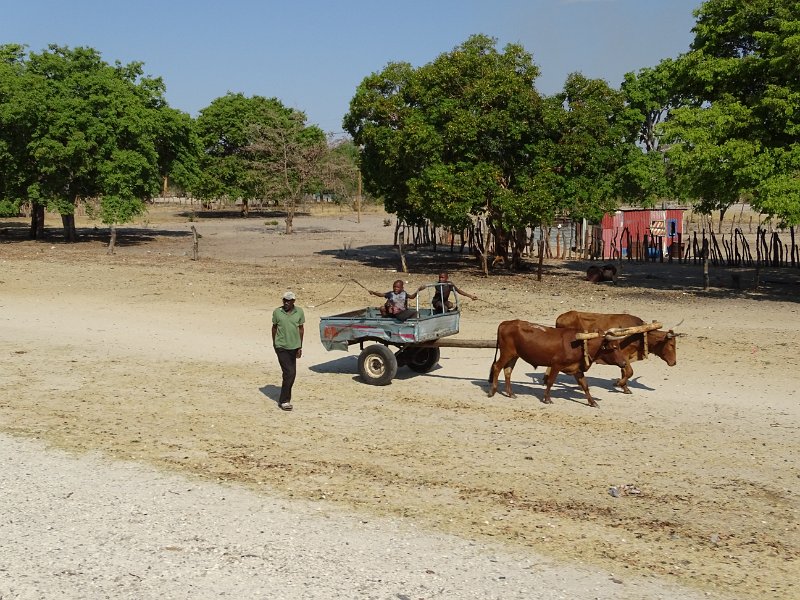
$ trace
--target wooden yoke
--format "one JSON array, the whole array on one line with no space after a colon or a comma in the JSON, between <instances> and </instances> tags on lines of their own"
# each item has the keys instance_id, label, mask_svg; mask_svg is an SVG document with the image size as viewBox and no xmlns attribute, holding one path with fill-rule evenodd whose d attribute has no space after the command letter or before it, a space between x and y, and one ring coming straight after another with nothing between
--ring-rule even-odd
<instances>
[{"instance_id":1,"label":"wooden yoke","mask_svg":"<svg viewBox=\"0 0 800 600\"><path fill-rule=\"evenodd\" d=\"M662 324L654 320L652 323L639 326L624 328L612 328L607 331L607 335L613 336L613 339L622 339L622 338L641 333L643 336L643 359L647 359L649 353L647 332L662 328Z\"/></svg>"},{"instance_id":2,"label":"wooden yoke","mask_svg":"<svg viewBox=\"0 0 800 600\"><path fill-rule=\"evenodd\" d=\"M588 340L593 339L599 337L600 334L596 332L586 332L580 333L580 332L576 334L576 340L582 340L583 344L583 354L585 369L588 370L591 366L589 354L588 349Z\"/></svg>"}]
</instances>

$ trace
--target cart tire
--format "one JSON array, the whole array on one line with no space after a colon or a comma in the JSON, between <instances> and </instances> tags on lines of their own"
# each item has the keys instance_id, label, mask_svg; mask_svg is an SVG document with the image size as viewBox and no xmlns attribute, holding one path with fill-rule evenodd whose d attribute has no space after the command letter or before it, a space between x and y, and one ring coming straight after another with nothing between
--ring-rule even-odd
<instances>
[{"instance_id":1,"label":"cart tire","mask_svg":"<svg viewBox=\"0 0 800 600\"><path fill-rule=\"evenodd\" d=\"M431 371L438 362L440 358L440 349L436 347L423 347L411 351L407 351L409 355L406 363L409 368L418 373L427 373Z\"/></svg>"},{"instance_id":2,"label":"cart tire","mask_svg":"<svg viewBox=\"0 0 800 600\"><path fill-rule=\"evenodd\" d=\"M381 344L373 344L364 349L359 356L358 365L358 369L361 376L365 382L371 385L379 386L388 385L396 375L398 367L398 363L394 354L388 347Z\"/></svg>"}]
</instances>

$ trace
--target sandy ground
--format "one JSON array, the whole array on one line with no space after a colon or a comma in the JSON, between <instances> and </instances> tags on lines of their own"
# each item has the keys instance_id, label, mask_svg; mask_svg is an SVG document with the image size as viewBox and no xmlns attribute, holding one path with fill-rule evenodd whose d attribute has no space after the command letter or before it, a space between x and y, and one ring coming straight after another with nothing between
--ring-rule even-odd
<instances>
[{"instance_id":1,"label":"sandy ground","mask_svg":"<svg viewBox=\"0 0 800 600\"><path fill-rule=\"evenodd\" d=\"M0 352L3 356L0 432L70 452L81 465L57 470L75 472L74 490L113 480L114 465L137 482L125 495L150 487L159 472L202 479L204 503L213 508L218 484L248 495L241 506L280 504L305 516L317 511L407 528L408 539L446 539L449 552L469 544L497 546L520 561L563 568L562 597L634 597L797 598L798 590L800 459L800 415L796 379L800 333L798 272L764 273L760 291L730 289L730 272L713 268L711 290L703 291L700 267L662 264L624 265L617 285L592 285L580 279L588 263L547 261L544 275L498 273L483 279L474 259L440 249L408 252L408 288L432 281L441 265L448 266L456 283L481 299L464 303L459 338L493 339L499 322L513 317L551 324L559 313L573 309L629 313L679 327L678 365L671 368L656 358L636 363L631 396L613 389L616 367L594 366L587 376L599 409L591 409L572 378L561 375L553 389L554 405L542 405L541 370L519 363L512 376L517 399L485 396L493 349L443 349L439 368L422 376L402 367L389 387L362 384L356 368L358 352L326 352L318 340L319 317L370 305L373 301L353 279L371 289L388 290L398 265L385 215L336 212L297 217L295 235L283 236L278 217L194 216L162 208L121 234L116 254L106 255L103 231L84 230L89 240L79 244L18 241L17 220L0 222ZM276 409L280 372L269 342L270 315L286 288L295 290L308 319L292 414ZM22 568L40 567L45 555L20 555L14 563L5 551L0 566L0 597L36 598L36 586L18 579ZM353 597L448 598L447 587L414 588L351 589ZM516 579L493 596L482 587L448 597L515 597L548 584ZM385 537L342 525L331 539L385 545ZM43 566L37 585L56 591L64 580ZM200 261L191 260L191 225L200 232ZM641 493L613 497L608 488L628 484ZM23 477L2 482L20 494L30 487ZM283 597L315 597L306 582ZM4 510L0 536L17 531ZM106 518L116 513L113 502L99 502ZM475 563L466 569L497 583ZM456 570L447 572L452 586L464 579ZM43 450L25 447L35 465ZM25 548L36 546L36 530L28 533ZM158 588L140 587L145 598ZM18 443L2 436L0 446ZM107 587L97 597L114 596Z\"/></svg>"}]
</instances>

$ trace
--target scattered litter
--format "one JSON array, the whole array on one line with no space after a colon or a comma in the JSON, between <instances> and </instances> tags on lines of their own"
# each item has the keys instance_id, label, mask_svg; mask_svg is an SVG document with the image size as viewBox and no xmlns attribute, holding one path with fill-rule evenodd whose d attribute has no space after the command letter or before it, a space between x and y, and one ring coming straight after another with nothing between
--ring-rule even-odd
<instances>
[{"instance_id":1,"label":"scattered litter","mask_svg":"<svg viewBox=\"0 0 800 600\"><path fill-rule=\"evenodd\" d=\"M635 495L640 495L641 491L635 486L631 484L625 484L618 486L612 486L608 489L608 493L615 498L622 496Z\"/></svg>"}]
</instances>

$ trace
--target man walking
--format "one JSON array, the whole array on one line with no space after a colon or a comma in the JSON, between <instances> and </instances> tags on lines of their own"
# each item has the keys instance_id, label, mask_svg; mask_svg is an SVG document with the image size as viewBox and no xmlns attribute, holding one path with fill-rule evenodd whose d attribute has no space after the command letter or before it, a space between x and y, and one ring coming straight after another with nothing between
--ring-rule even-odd
<instances>
[{"instance_id":1,"label":"man walking","mask_svg":"<svg viewBox=\"0 0 800 600\"><path fill-rule=\"evenodd\" d=\"M305 319L303 309L295 307L296 295L288 290L283 296L283 302L281 307L274 309L272 317L272 336L273 344L282 372L282 383L280 396L278 402L280 409L287 411L291 411L293 407L291 403L292 389L296 376L296 360L301 357Z\"/></svg>"}]
</instances>

